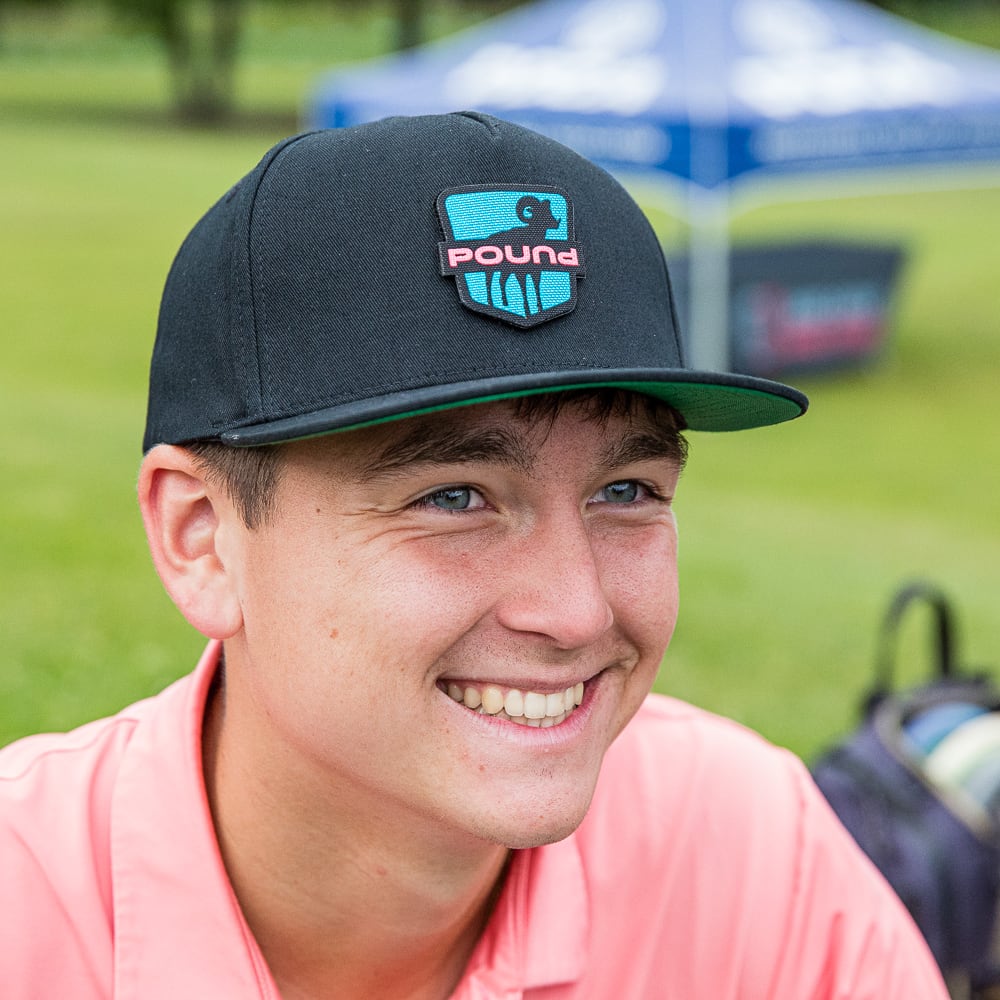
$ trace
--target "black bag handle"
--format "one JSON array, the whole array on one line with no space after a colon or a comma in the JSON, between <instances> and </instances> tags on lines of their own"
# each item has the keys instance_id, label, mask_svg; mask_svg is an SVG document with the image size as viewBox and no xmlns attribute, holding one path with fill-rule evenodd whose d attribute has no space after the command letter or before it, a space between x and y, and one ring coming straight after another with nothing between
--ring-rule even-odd
<instances>
[{"instance_id":1,"label":"black bag handle","mask_svg":"<svg viewBox=\"0 0 1000 1000\"><path fill-rule=\"evenodd\" d=\"M911 606L919 602L927 604L933 613L936 637L936 654L933 661L937 676L931 679L951 678L956 675L953 638L954 630L951 607L944 593L934 584L918 580L905 585L895 595L882 622L876 661L876 682L866 701L869 709L891 693L895 686L895 676L896 642L900 624L905 613Z\"/></svg>"}]
</instances>

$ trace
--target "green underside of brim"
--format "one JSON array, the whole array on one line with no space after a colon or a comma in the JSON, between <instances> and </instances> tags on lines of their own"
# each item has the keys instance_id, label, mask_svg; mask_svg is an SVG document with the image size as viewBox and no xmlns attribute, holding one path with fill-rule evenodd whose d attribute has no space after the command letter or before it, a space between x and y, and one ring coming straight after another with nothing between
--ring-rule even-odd
<instances>
[{"instance_id":1,"label":"green underside of brim","mask_svg":"<svg viewBox=\"0 0 1000 1000\"><path fill-rule=\"evenodd\" d=\"M744 386L680 382L591 382L539 387L496 393L408 410L305 435L309 437L379 425L413 417L469 406L550 393L608 388L627 390L660 399L674 407L684 418L686 429L701 431L727 431L749 429L788 421L803 414L808 406L803 396L802 401Z\"/></svg>"},{"instance_id":2,"label":"green underside of brim","mask_svg":"<svg viewBox=\"0 0 1000 1000\"><path fill-rule=\"evenodd\" d=\"M710 386L681 383L666 384L654 383L611 382L607 383L586 383L512 391L417 409L352 425L346 430L386 423L415 416L473 405L556 392L614 388L645 394L666 402L683 414L687 429L705 431L723 431L747 429L783 422L800 416L806 409L797 402L754 389L732 386ZM715 406L706 406L706 396L711 397ZM722 396L728 401L725 407L718 406Z\"/></svg>"}]
</instances>

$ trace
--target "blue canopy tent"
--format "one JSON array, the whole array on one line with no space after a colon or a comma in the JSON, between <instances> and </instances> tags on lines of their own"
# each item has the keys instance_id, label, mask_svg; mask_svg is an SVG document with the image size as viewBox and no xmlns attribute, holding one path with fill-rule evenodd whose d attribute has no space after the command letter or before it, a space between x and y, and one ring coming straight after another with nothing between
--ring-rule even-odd
<instances>
[{"instance_id":1,"label":"blue canopy tent","mask_svg":"<svg viewBox=\"0 0 1000 1000\"><path fill-rule=\"evenodd\" d=\"M690 343L693 363L700 367L727 367L728 223L732 196L748 188L796 177L889 168L1000 161L1000 54L940 35L855 0L541 0L422 50L338 72L322 80L310 102L311 124L342 127L394 114L416 114L470 107L495 113L555 137L628 180L647 177L679 187L691 229Z\"/></svg>"}]
</instances>

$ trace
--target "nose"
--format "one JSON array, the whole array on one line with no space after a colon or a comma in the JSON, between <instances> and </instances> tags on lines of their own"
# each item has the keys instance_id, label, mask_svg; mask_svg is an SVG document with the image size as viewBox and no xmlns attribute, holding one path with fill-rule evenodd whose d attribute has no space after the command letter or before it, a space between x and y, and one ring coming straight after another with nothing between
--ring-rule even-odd
<instances>
[{"instance_id":1,"label":"nose","mask_svg":"<svg viewBox=\"0 0 1000 1000\"><path fill-rule=\"evenodd\" d=\"M615 618L605 589L600 563L585 524L578 512L568 517L546 519L535 526L518 549L511 570L512 584L497 608L499 621L507 628L520 633L531 633L543 637L560 649L581 649L597 641L611 628Z\"/></svg>"}]
</instances>

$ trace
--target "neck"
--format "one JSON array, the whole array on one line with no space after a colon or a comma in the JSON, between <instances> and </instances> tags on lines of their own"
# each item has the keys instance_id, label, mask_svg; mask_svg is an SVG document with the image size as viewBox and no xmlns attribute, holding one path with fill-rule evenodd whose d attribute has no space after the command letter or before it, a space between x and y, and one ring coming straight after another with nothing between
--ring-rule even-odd
<instances>
[{"instance_id":1,"label":"neck","mask_svg":"<svg viewBox=\"0 0 1000 1000\"><path fill-rule=\"evenodd\" d=\"M352 1000L390 996L415 1000L442 1000L453 992L485 926L501 886L507 850L462 834L448 835L415 817L399 817L373 796L343 785L257 740L242 742L234 738L232 699L221 688L212 696L206 715L203 746L206 785L224 864L249 925L284 1000L337 996Z\"/></svg>"}]
</instances>

